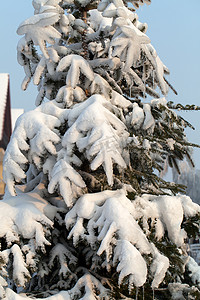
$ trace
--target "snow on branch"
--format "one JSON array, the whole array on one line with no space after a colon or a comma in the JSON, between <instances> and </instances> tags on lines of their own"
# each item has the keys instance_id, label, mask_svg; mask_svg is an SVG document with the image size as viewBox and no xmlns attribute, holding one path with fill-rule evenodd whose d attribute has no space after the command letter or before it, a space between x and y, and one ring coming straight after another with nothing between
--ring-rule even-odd
<instances>
[{"instance_id":1,"label":"snow on branch","mask_svg":"<svg viewBox=\"0 0 200 300\"><path fill-rule=\"evenodd\" d=\"M73 265L73 266L77 265L77 258L73 255L71 251L66 248L63 244L57 243L59 244L55 245L51 251L50 256L49 266L50 268L54 268L55 266L55 260L57 259L59 263L59 276L67 281L71 279L70 276L72 273L70 270L69 265ZM78 279L76 278L75 278L76 280Z\"/></svg>"},{"instance_id":2,"label":"snow on branch","mask_svg":"<svg viewBox=\"0 0 200 300\"><path fill-rule=\"evenodd\" d=\"M121 33L113 37L113 38L110 45L113 49L112 55L113 57L117 56L121 58L121 61L125 61L125 70L128 70L132 65L134 66L137 61L140 57L141 49L141 45L150 43L150 39L144 34L143 34L133 25L132 27L125 25L120 27ZM126 57L125 55L126 52Z\"/></svg>"},{"instance_id":3,"label":"snow on branch","mask_svg":"<svg viewBox=\"0 0 200 300\"><path fill-rule=\"evenodd\" d=\"M94 75L92 70L90 66L86 60L82 57L78 55L72 54L67 56L66 56L60 60L60 61L57 67L57 72L61 72L67 68L69 68L68 72L67 73L66 82L67 86L72 86L70 87L74 88L76 87L78 82L79 82L80 73L82 73L88 79L92 82L94 78Z\"/></svg>"},{"instance_id":4,"label":"snow on branch","mask_svg":"<svg viewBox=\"0 0 200 300\"><path fill-rule=\"evenodd\" d=\"M74 87L76 88L69 87L65 85L66 86L61 87L58 92L55 99L58 103L62 103L63 106L68 108L72 106L74 103L75 102L82 102L86 99L86 95L83 89L78 86Z\"/></svg>"},{"instance_id":5,"label":"snow on branch","mask_svg":"<svg viewBox=\"0 0 200 300\"><path fill-rule=\"evenodd\" d=\"M37 258L36 257L40 251L45 252L46 245L51 245L50 241L48 240L50 236L50 230L53 226L53 221L59 209L49 204L42 196L44 192L44 186L40 185L40 187L29 193L18 192L18 195L14 197L6 196L4 198L0 203L0 217L1 221L0 228L0 234L1 242L5 241L7 245L7 249L0 252L1 259L0 278L0 295L3 295L2 286L6 286L3 278L7 277L9 273L13 282L17 285L24 287L31 277L31 272L36 269Z\"/></svg>"},{"instance_id":6,"label":"snow on branch","mask_svg":"<svg viewBox=\"0 0 200 300\"><path fill-rule=\"evenodd\" d=\"M164 96L165 95L168 93L168 86L164 78L164 74L169 74L169 70L163 63L159 57L156 51L152 45L150 44L146 45L142 45L142 48L146 55L151 65L153 66L156 77L155 80L157 82L160 89Z\"/></svg>"},{"instance_id":7,"label":"snow on branch","mask_svg":"<svg viewBox=\"0 0 200 300\"><path fill-rule=\"evenodd\" d=\"M37 14L31 17L20 24L18 28L17 32L20 36L25 34L25 38L27 42L28 42L32 41L37 47L37 44L40 48L43 54L46 58L49 58L49 55L46 49L45 41L46 42L50 44L54 44L55 43L55 39L60 39L61 35L52 25L56 23L59 19L60 17L58 12L47 12L45 13Z\"/></svg>"},{"instance_id":8,"label":"snow on branch","mask_svg":"<svg viewBox=\"0 0 200 300\"><path fill-rule=\"evenodd\" d=\"M65 202L68 207L71 207L73 203L73 199L75 199L82 194L82 189L86 187L86 186L82 178L78 172L76 172L74 168L68 163L62 159L55 164L51 173L51 178L49 183L48 188L49 193L53 193L56 188L59 188L60 193L64 199Z\"/></svg>"},{"instance_id":9,"label":"snow on branch","mask_svg":"<svg viewBox=\"0 0 200 300\"><path fill-rule=\"evenodd\" d=\"M45 245L50 245L49 241L47 240L45 236L48 232L48 228L53 227L53 219L57 212L57 208L51 205L39 195L42 191L42 186L39 186L41 190L37 189L32 192L26 194L20 193L16 196L12 197L8 197L0 202L0 212L1 218L0 233L0 237L5 239L8 245L10 245L14 242L19 241L20 236L26 239L34 239L36 249L39 248L44 249Z\"/></svg>"},{"instance_id":10,"label":"snow on branch","mask_svg":"<svg viewBox=\"0 0 200 300\"><path fill-rule=\"evenodd\" d=\"M28 267L25 261L25 257L22 252L19 246L20 245L14 244L11 248L0 252L1 260L1 266L0 273L2 277L0 275L0 295L3 300L5 296L5 292L3 288L4 287L8 286L3 278L4 276L4 278L8 277L8 271L10 274L11 278L11 282L13 281L12 280L18 285L25 287L26 284L31 277L31 276L27 268ZM10 267L12 263L12 268L10 268ZM3 265L2 263L3 260Z\"/></svg>"},{"instance_id":11,"label":"snow on branch","mask_svg":"<svg viewBox=\"0 0 200 300\"><path fill-rule=\"evenodd\" d=\"M24 287L26 282L28 281L26 280L31 278L29 271L27 270L27 266L24 260L20 247L16 244L14 244L10 249L10 253L12 253L13 259L13 280L17 282L19 285Z\"/></svg>"},{"instance_id":12,"label":"snow on branch","mask_svg":"<svg viewBox=\"0 0 200 300\"><path fill-rule=\"evenodd\" d=\"M107 10L106 9L109 5L114 3L116 7L120 7L124 6L124 4L122 0L117 0L113 1L107 0L101 0L98 6L98 10L101 11ZM145 2L148 6L151 2L151 0L128 0L124 1L127 3L131 3L133 4L135 8L139 8L139 6L143 5Z\"/></svg>"},{"instance_id":13,"label":"snow on branch","mask_svg":"<svg viewBox=\"0 0 200 300\"><path fill-rule=\"evenodd\" d=\"M26 113L21 116L17 121L16 127L14 131L10 142L7 149L4 159L4 180L7 185L9 191L11 195L15 195L15 190L14 188L15 182L19 182L26 177L25 171L28 158L32 160L38 169L40 168L40 161L42 156L46 153L56 154L56 150L55 146L60 140L58 133L55 128L60 127L61 121L57 118L59 117L63 120L63 111L53 103L47 103L32 111Z\"/></svg>"},{"instance_id":14,"label":"snow on branch","mask_svg":"<svg viewBox=\"0 0 200 300\"><path fill-rule=\"evenodd\" d=\"M46 298L36 298L39 300L68 300L77 299L78 296L80 298L78 299L87 300L93 300L97 299L96 297L96 293L98 290L98 298L101 299L109 300L110 299L110 295L108 294L108 290L102 285L100 281L90 274L86 274L80 278L72 289L67 291L62 291L52 296L50 296ZM25 296L21 296L12 291L11 289L7 288L6 291L6 296L5 300L22 300L29 299L31 298Z\"/></svg>"},{"instance_id":15,"label":"snow on branch","mask_svg":"<svg viewBox=\"0 0 200 300\"><path fill-rule=\"evenodd\" d=\"M66 291L61 291L55 295L45 298L36 298L39 300L71 300L71 298L68 292ZM23 300L30 299L30 297L27 297L23 295L22 296L16 293L9 288L7 288L6 291L6 296L5 300Z\"/></svg>"},{"instance_id":16,"label":"snow on branch","mask_svg":"<svg viewBox=\"0 0 200 300\"><path fill-rule=\"evenodd\" d=\"M171 241L180 247L184 244L184 239L186 236L186 232L181 227L182 222L184 217L190 217L194 216L200 212L200 208L197 204L193 203L189 197L181 195L173 196L161 196L145 195L145 194L141 197L137 197L133 204L137 210L138 214L137 218L142 219L144 229L148 236L148 219L151 218L152 225L155 224L155 237L159 240L163 237L166 230Z\"/></svg>"},{"instance_id":17,"label":"snow on branch","mask_svg":"<svg viewBox=\"0 0 200 300\"><path fill-rule=\"evenodd\" d=\"M108 270L113 266L116 266L119 273L119 284L123 282L124 277L129 276L129 288L133 284L136 286L141 286L146 282L147 274L147 267L143 254L151 254L153 258L151 266L151 275L153 276L152 287L157 288L162 281L170 265L168 258L157 250L155 245L148 241L148 234L149 228L148 219L155 225L155 236L159 241L167 230L169 239L179 247L183 247L184 241L185 233L181 226L184 214L190 208L191 215L196 215L199 211L199 206L186 199L179 196L174 197L164 196L143 195L142 197L137 197L135 201L131 202L126 196L125 189L113 191L105 191L94 194L86 194L79 198L75 205L67 214L65 220L67 229L71 228L68 238L72 238L75 245L79 239L86 240L92 247L97 246L97 255L102 255L105 251L106 257L106 261L104 264ZM142 227L139 227L138 220L142 220ZM135 268L135 261L139 262L139 266ZM84 227L84 220L88 220L87 225ZM174 211L174 204L176 208ZM191 212L191 205L193 209Z\"/></svg>"},{"instance_id":18,"label":"snow on branch","mask_svg":"<svg viewBox=\"0 0 200 300\"><path fill-rule=\"evenodd\" d=\"M118 260L119 262L117 268L117 272L119 272L119 280L118 278L119 285L121 284L123 280L126 276L130 275L129 280L129 291L131 291L133 283L135 287L143 286L146 281L147 272L147 268L145 260L143 258L137 248L132 245L129 241L125 240L122 240L117 243L115 250L113 264L116 265Z\"/></svg>"},{"instance_id":19,"label":"snow on branch","mask_svg":"<svg viewBox=\"0 0 200 300\"><path fill-rule=\"evenodd\" d=\"M108 290L102 285L100 281L90 274L86 274L80 278L74 287L69 292L72 298L73 299L78 296L81 297L82 295L82 289L84 289L85 293L83 297L80 299L85 300L95 300L96 298L96 289L98 292L98 298L101 299L109 300L110 298L108 294Z\"/></svg>"},{"instance_id":20,"label":"snow on branch","mask_svg":"<svg viewBox=\"0 0 200 300\"><path fill-rule=\"evenodd\" d=\"M79 151L85 153L87 158L91 163L91 169L95 170L102 165L105 171L109 185L113 184L112 174L113 175L112 166L114 162L124 169L126 164L122 156L122 140L128 137L125 125L111 112L105 106L109 106L109 102L101 95L93 95L85 101L83 103L75 105L68 115L68 123L69 127L64 136L62 142L63 147L66 148L66 152L67 156L72 156L75 147L77 146Z\"/></svg>"},{"instance_id":21,"label":"snow on branch","mask_svg":"<svg viewBox=\"0 0 200 300\"><path fill-rule=\"evenodd\" d=\"M194 284L198 284L196 285L200 286L200 267L195 260L191 257L189 257L189 259L186 265L186 267L189 271L189 276Z\"/></svg>"}]
</instances>

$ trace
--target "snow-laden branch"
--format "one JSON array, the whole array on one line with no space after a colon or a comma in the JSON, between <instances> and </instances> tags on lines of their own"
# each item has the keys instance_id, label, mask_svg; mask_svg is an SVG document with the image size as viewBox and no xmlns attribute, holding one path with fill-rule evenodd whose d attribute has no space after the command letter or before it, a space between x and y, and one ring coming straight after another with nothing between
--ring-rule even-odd
<instances>
[{"instance_id":1,"label":"snow-laden branch","mask_svg":"<svg viewBox=\"0 0 200 300\"><path fill-rule=\"evenodd\" d=\"M42 187L40 187L41 191L37 189L32 192L26 194L20 193L16 196L12 197L8 197L1 201L0 204L1 223L0 226L0 237L5 239L9 246L14 242L19 241L20 236L26 239L35 239L35 248L43 248L50 243L48 242L45 236L48 232L48 228L53 227L53 219L57 211L56 207L52 206L45 200L41 197L40 193L42 193Z\"/></svg>"},{"instance_id":2,"label":"snow-laden branch","mask_svg":"<svg viewBox=\"0 0 200 300\"><path fill-rule=\"evenodd\" d=\"M60 39L61 35L52 25L56 23L59 19L60 17L58 12L43 12L45 13L37 14L35 15L26 20L19 25L17 32L20 36L25 34L25 38L27 42L28 42L32 41L35 45L39 45L40 48L46 58L49 58L49 55L46 49L46 47L45 43L53 44L55 43L55 39Z\"/></svg>"},{"instance_id":3,"label":"snow-laden branch","mask_svg":"<svg viewBox=\"0 0 200 300\"><path fill-rule=\"evenodd\" d=\"M122 32L118 35L113 37L113 38L110 45L113 49L112 55L113 57L117 56L121 58L121 61L125 61L125 70L127 70L139 60L141 51L141 45L150 43L150 39L144 34L142 35L140 31L135 27L131 28L130 26L125 25L120 28Z\"/></svg>"},{"instance_id":4,"label":"snow-laden branch","mask_svg":"<svg viewBox=\"0 0 200 300\"><path fill-rule=\"evenodd\" d=\"M159 241L167 230L171 242L182 248L184 241L185 233L181 226L184 214L187 217L189 213L194 216L200 211L199 206L195 204L185 196L161 196L145 195L141 197L137 197L135 201L131 202L126 196L124 190L118 190L116 191L106 191L94 194L86 194L79 199L71 210L66 216L65 220L67 229L71 228L68 238L73 238L74 245L81 239L86 240L93 248L96 243L98 255L106 254L106 264L108 271L112 266L116 266L119 273L119 284L121 284L124 277L129 275L129 285L141 286L145 283L147 276L147 268L145 259L143 258L143 254L151 254L153 258L151 268L151 273L153 277L152 287L157 288L162 281L170 265L167 257L159 252L155 245L148 241L148 221L150 217L155 226L155 236ZM138 219L143 221L142 227L139 226ZM88 220L87 226L83 225L84 220ZM138 268L134 267L137 260ZM94 233L98 231L97 235Z\"/></svg>"},{"instance_id":5,"label":"snow-laden branch","mask_svg":"<svg viewBox=\"0 0 200 300\"><path fill-rule=\"evenodd\" d=\"M66 85L71 87L74 88L76 87L79 81L79 78L81 73L88 79L92 82L94 78L94 75L92 70L90 66L86 60L82 57L78 55L69 55L63 58L62 58L57 67L57 72L61 72L67 68L69 68L66 79Z\"/></svg>"},{"instance_id":6,"label":"snow-laden branch","mask_svg":"<svg viewBox=\"0 0 200 300\"><path fill-rule=\"evenodd\" d=\"M113 181L112 176L113 172L112 169L113 162L124 168L126 167L122 154L121 144L123 139L128 136L125 125L111 112L105 106L110 104L105 98L99 95L93 95L81 104L75 105L68 115L68 123L69 127L64 136L61 144L66 148L68 157L72 155L74 147L77 146L80 152L85 153L87 158L91 163L91 169L95 170L102 165L106 173L109 185L112 185Z\"/></svg>"},{"instance_id":7,"label":"snow-laden branch","mask_svg":"<svg viewBox=\"0 0 200 300\"><path fill-rule=\"evenodd\" d=\"M73 203L73 199L75 199L82 194L82 189L86 187L86 186L83 180L78 172L67 162L62 159L55 164L51 173L50 180L50 184L49 182L48 189L49 193L53 193L56 188L59 188L60 193L62 196L65 202L68 207L71 207Z\"/></svg>"},{"instance_id":8,"label":"snow-laden branch","mask_svg":"<svg viewBox=\"0 0 200 300\"><path fill-rule=\"evenodd\" d=\"M53 226L53 221L59 209L51 205L42 197L43 194L44 186L41 185L31 193L26 193L18 192L18 195L14 197L6 196L0 203L0 217L1 221L0 226L0 238L6 242L8 249L4 250L0 253L1 258L0 283L0 295L3 296L3 290L2 286L5 286L4 278L8 276L8 272L10 272L12 280L19 286L25 286L31 277L30 270L36 270L36 251L45 251L46 246L52 245L49 239L50 235L50 230ZM27 242L21 243L22 238Z\"/></svg>"},{"instance_id":9,"label":"snow-laden branch","mask_svg":"<svg viewBox=\"0 0 200 300\"><path fill-rule=\"evenodd\" d=\"M78 299L87 300L93 300L97 299L96 296L96 291L98 291L98 299L103 299L108 300L110 299L109 292L101 283L100 281L90 274L86 274L80 278L72 289L67 291L62 291L56 294L57 295L50 296L46 298L36 298L39 300L69 300L76 299L79 297ZM29 299L31 298L25 296L21 296L12 291L11 289L7 288L6 291L6 295L5 300L22 300Z\"/></svg>"},{"instance_id":10,"label":"snow-laden branch","mask_svg":"<svg viewBox=\"0 0 200 300\"><path fill-rule=\"evenodd\" d=\"M29 156L39 170L41 168L40 163L41 158L47 153L54 155L56 154L56 150L55 146L60 140L57 129L61 125L61 121L64 120L64 115L68 114L65 110L65 112L52 102L48 102L32 111L23 114L18 120L10 142L8 146L7 151L4 158L4 180L11 195L15 195L15 191L14 186L16 181L19 182L26 177L25 171L26 169L26 165L28 161Z\"/></svg>"}]
</instances>

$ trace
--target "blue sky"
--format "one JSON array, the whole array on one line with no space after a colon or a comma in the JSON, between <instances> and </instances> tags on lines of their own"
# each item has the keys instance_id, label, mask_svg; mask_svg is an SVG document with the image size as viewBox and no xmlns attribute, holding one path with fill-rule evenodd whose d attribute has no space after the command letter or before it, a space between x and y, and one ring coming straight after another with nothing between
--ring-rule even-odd
<instances>
[{"instance_id":1,"label":"blue sky","mask_svg":"<svg viewBox=\"0 0 200 300\"><path fill-rule=\"evenodd\" d=\"M150 6L144 5L137 11L140 21L147 23L149 27L147 33L150 38L160 57L170 70L171 74L168 79L178 92L178 97L171 92L167 98L177 103L184 103L182 104L193 103L200 106L200 61L199 57L200 53L200 0L153 0ZM11 83L11 97L12 107L17 108L23 108L27 111L33 109L37 92L37 87L30 85L26 92L21 91L21 83L24 77L23 68L17 63L16 54L16 48L19 38L16 33L17 28L20 23L29 17L33 15L32 0L17 0L12 3L9 1L1 1L0 19L1 24L0 29L1 46L0 49L0 73L10 73ZM184 117L193 124L196 129L195 131L187 130L189 140L200 144L200 112L185 112ZM195 151L195 159L197 167L200 168L200 150Z\"/></svg>"}]
</instances>

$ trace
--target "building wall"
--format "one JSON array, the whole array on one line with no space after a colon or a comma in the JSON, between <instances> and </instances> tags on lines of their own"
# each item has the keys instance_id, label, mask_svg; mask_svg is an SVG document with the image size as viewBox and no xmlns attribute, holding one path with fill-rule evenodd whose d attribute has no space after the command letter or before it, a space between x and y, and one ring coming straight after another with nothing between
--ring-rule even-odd
<instances>
[{"instance_id":1,"label":"building wall","mask_svg":"<svg viewBox=\"0 0 200 300\"><path fill-rule=\"evenodd\" d=\"M0 150L0 195L4 194L4 189L5 185L4 185L2 173L3 169L3 157L4 151L1 147Z\"/></svg>"}]
</instances>

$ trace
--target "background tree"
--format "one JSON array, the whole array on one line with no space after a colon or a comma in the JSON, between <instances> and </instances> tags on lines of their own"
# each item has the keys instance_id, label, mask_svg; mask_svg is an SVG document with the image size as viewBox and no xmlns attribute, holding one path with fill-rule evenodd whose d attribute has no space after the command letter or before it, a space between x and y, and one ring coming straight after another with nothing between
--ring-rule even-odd
<instances>
[{"instance_id":1,"label":"background tree","mask_svg":"<svg viewBox=\"0 0 200 300\"><path fill-rule=\"evenodd\" d=\"M199 185L200 177L200 170L196 169L191 169L185 161L184 161L179 164L180 174L175 170L173 170L173 178L174 182L185 185L187 187L186 190L186 194L191 197L191 198L195 203L200 204L200 189Z\"/></svg>"},{"instance_id":2,"label":"background tree","mask_svg":"<svg viewBox=\"0 0 200 300\"><path fill-rule=\"evenodd\" d=\"M200 294L197 286L199 282L199 268L187 254L185 239L198 230L200 208L189 197L175 194L183 187L164 180L158 175L167 163L178 168L177 161L187 157L192 162L190 155L190 144L187 140L183 129L190 124L176 114L164 97L172 87L165 77L170 72L160 59L146 34L148 24L140 23L134 9L128 8L128 2L119 0L85 1L33 0L34 16L21 23L17 31L22 37L18 45L18 61L24 68L26 75L21 87L25 90L31 79L38 87L37 108L21 116L18 120L4 159L4 179L7 185L7 192L0 206L1 269L0 296L8 300L19 300L32 297L54 299L133 299L137 297L152 298L154 292L157 299L180 295L190 298ZM136 8L144 2L150 4L149 0L135 1L131 2Z\"/></svg>"}]
</instances>

